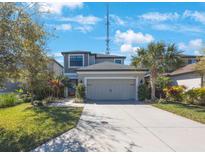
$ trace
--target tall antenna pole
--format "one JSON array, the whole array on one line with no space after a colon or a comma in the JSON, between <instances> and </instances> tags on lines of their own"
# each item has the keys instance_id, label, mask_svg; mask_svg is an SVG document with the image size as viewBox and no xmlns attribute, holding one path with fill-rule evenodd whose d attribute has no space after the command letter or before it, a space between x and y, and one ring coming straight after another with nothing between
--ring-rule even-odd
<instances>
[{"instance_id":1,"label":"tall antenna pole","mask_svg":"<svg viewBox=\"0 0 205 154\"><path fill-rule=\"evenodd\" d=\"M107 33L106 38L106 54L110 54L110 49L109 42L110 44L109 33L109 24L110 26L109 17L109 3L107 3L106 6L107 13L106 26L106 35Z\"/></svg>"}]
</instances>

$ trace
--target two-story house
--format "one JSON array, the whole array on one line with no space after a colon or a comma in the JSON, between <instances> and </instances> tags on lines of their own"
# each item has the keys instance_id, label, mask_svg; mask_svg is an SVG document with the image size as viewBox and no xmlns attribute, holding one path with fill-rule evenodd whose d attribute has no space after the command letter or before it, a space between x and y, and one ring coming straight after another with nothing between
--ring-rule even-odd
<instances>
[{"instance_id":1,"label":"two-story house","mask_svg":"<svg viewBox=\"0 0 205 154\"><path fill-rule=\"evenodd\" d=\"M75 95L75 87L78 82L82 82L86 88L86 98L93 100L123 100L138 99L137 93L138 89L138 84L143 82L144 75L147 70L143 69L137 69L133 67L128 65L124 65L124 61L126 57L122 56L104 54L94 53L87 51L71 51L67 52L61 52L64 57L64 74L69 77L71 83L68 89L68 95Z\"/></svg>"}]
</instances>

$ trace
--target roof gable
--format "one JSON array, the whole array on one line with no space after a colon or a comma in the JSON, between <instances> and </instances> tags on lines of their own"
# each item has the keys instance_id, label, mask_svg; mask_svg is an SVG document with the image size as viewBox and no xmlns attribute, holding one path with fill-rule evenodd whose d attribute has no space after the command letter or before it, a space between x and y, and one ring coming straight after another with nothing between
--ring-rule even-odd
<instances>
[{"instance_id":1,"label":"roof gable","mask_svg":"<svg viewBox=\"0 0 205 154\"><path fill-rule=\"evenodd\" d=\"M195 66L196 68L196 64L191 64L187 65L178 69L171 73L169 75L173 76L187 73L194 72L196 71Z\"/></svg>"},{"instance_id":2,"label":"roof gable","mask_svg":"<svg viewBox=\"0 0 205 154\"><path fill-rule=\"evenodd\" d=\"M76 71L148 71L144 69L137 69L133 66L126 65L122 64L118 64L110 62L104 62L96 64L95 64L85 67L80 68Z\"/></svg>"}]
</instances>

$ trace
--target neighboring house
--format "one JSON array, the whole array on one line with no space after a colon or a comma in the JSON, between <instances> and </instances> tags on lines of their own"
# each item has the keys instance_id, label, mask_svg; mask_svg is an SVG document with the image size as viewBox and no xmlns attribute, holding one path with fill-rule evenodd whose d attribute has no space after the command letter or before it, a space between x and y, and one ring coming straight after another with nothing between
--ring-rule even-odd
<instances>
[{"instance_id":1,"label":"neighboring house","mask_svg":"<svg viewBox=\"0 0 205 154\"><path fill-rule=\"evenodd\" d=\"M49 64L48 65L48 69L51 71L57 76L63 75L64 68L60 63L55 60L56 59L51 58L51 60ZM14 92L16 90L20 87L21 87L21 83L19 82L12 81L14 82L9 81L5 81L4 86L4 88L0 88L0 93Z\"/></svg>"},{"instance_id":2,"label":"neighboring house","mask_svg":"<svg viewBox=\"0 0 205 154\"><path fill-rule=\"evenodd\" d=\"M183 85L188 89L196 88L201 87L205 85L205 76L198 73L195 69L196 64L190 64L185 66L181 68L180 68L173 72L168 75L169 76L170 76L173 81L173 84L176 85Z\"/></svg>"},{"instance_id":3,"label":"neighboring house","mask_svg":"<svg viewBox=\"0 0 205 154\"><path fill-rule=\"evenodd\" d=\"M4 88L0 88L0 94L3 93L13 92L19 88L20 84L21 83L17 82L5 81L4 86Z\"/></svg>"},{"instance_id":4,"label":"neighboring house","mask_svg":"<svg viewBox=\"0 0 205 154\"><path fill-rule=\"evenodd\" d=\"M186 66L190 64L194 64L198 62L200 57L202 56L190 55L181 54L182 62L183 60L183 65L181 66ZM145 79L148 83L150 79L149 80L150 76L150 73L149 72L145 75ZM168 72L161 74L165 76L166 76L170 74L170 72L176 71L174 70L169 70Z\"/></svg>"},{"instance_id":5,"label":"neighboring house","mask_svg":"<svg viewBox=\"0 0 205 154\"><path fill-rule=\"evenodd\" d=\"M78 82L80 82L84 84L86 88L86 98L93 100L133 100L131 99L137 100L138 98L137 93L138 89L138 85L143 82L145 74L147 70L143 69L137 69L131 66L124 65L124 61L126 57L122 56L102 54L93 53L86 51L72 51L68 52L62 52L64 59L64 72L66 76L68 76L73 86L69 87L68 91L69 95L74 94L74 89Z\"/></svg>"},{"instance_id":6,"label":"neighboring house","mask_svg":"<svg viewBox=\"0 0 205 154\"><path fill-rule=\"evenodd\" d=\"M184 64L180 66L185 66L189 64L193 64L199 61L199 60L201 56L192 55L188 55L182 54L180 55L183 63ZM172 67L168 68L167 72L169 72L176 71L172 69ZM143 68L145 68L145 66L141 64L141 67L139 64L138 67ZM147 74L146 76L147 80L149 78L149 74Z\"/></svg>"},{"instance_id":7,"label":"neighboring house","mask_svg":"<svg viewBox=\"0 0 205 154\"><path fill-rule=\"evenodd\" d=\"M52 58L51 57L50 63L48 65L48 69L52 72L57 76L59 76L63 75L64 69L64 68L59 62Z\"/></svg>"},{"instance_id":8,"label":"neighboring house","mask_svg":"<svg viewBox=\"0 0 205 154\"><path fill-rule=\"evenodd\" d=\"M200 56L192 55L188 55L182 54L181 57L184 62L184 65L192 64L196 63L199 59Z\"/></svg>"}]
</instances>

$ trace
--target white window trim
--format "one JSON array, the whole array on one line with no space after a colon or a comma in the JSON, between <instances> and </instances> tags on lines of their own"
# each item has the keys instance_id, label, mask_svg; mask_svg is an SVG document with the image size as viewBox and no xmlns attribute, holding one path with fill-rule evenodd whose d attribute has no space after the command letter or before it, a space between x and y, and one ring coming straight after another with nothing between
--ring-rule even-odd
<instances>
[{"instance_id":1,"label":"white window trim","mask_svg":"<svg viewBox=\"0 0 205 154\"><path fill-rule=\"evenodd\" d=\"M134 79L135 81L135 90L136 88L135 92L136 92L135 96L135 100L138 101L138 77L85 77L84 80L84 84L86 88L85 89L85 94L87 98L87 80L90 79Z\"/></svg>"},{"instance_id":2,"label":"white window trim","mask_svg":"<svg viewBox=\"0 0 205 154\"><path fill-rule=\"evenodd\" d=\"M68 67L71 68L77 68L84 67L84 54L69 54L68 59L69 59L68 62L69 60ZM70 66L70 57L73 56L82 56L83 58L83 65L81 66Z\"/></svg>"},{"instance_id":3,"label":"white window trim","mask_svg":"<svg viewBox=\"0 0 205 154\"><path fill-rule=\"evenodd\" d=\"M119 64L115 62L116 60L120 60L121 62L121 64L123 64L123 60L118 58L114 59L114 63Z\"/></svg>"}]
</instances>

